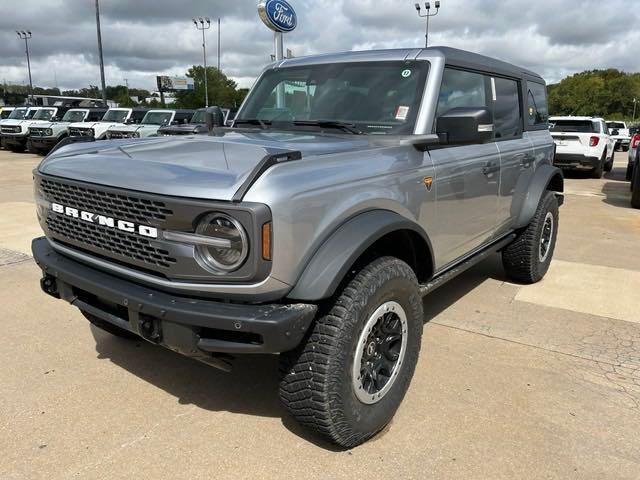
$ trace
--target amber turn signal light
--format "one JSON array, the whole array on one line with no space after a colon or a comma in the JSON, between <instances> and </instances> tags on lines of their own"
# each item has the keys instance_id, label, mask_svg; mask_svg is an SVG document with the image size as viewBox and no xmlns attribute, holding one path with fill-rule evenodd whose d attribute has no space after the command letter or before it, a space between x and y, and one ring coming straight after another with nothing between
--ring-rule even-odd
<instances>
[{"instance_id":1,"label":"amber turn signal light","mask_svg":"<svg viewBox=\"0 0 640 480\"><path fill-rule=\"evenodd\" d=\"M272 247L271 246L272 226L271 222L269 222L262 225L262 256L264 260L271 260L271 251Z\"/></svg>"}]
</instances>

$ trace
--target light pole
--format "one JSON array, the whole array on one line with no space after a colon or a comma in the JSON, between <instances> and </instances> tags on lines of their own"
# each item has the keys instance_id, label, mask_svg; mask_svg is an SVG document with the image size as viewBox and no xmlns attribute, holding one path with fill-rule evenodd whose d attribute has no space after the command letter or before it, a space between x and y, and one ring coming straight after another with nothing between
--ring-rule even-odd
<instances>
[{"instance_id":1,"label":"light pole","mask_svg":"<svg viewBox=\"0 0 640 480\"><path fill-rule=\"evenodd\" d=\"M32 78L30 66L30 57L29 53L28 40L33 37L31 31L27 30L28 31L21 30L16 32L19 38L24 40L25 42L26 55L27 59L29 80L30 90L30 104L33 104L33 91Z\"/></svg>"},{"instance_id":2,"label":"light pole","mask_svg":"<svg viewBox=\"0 0 640 480\"><path fill-rule=\"evenodd\" d=\"M636 110L637 102L637 98L634 98L633 101L633 118L632 122L635 122Z\"/></svg>"},{"instance_id":3,"label":"light pole","mask_svg":"<svg viewBox=\"0 0 640 480\"><path fill-rule=\"evenodd\" d=\"M220 73L221 71L221 20L218 16L217 22L218 30L217 59L217 68Z\"/></svg>"},{"instance_id":4,"label":"light pole","mask_svg":"<svg viewBox=\"0 0 640 480\"><path fill-rule=\"evenodd\" d=\"M198 30L202 31L203 49L204 71L204 77L205 99L205 107L209 107L208 92L207 70L206 57L206 51L205 30L208 30L210 27L210 18L206 17L206 18L199 17L197 21L194 17L192 20L195 26Z\"/></svg>"},{"instance_id":5,"label":"light pole","mask_svg":"<svg viewBox=\"0 0 640 480\"><path fill-rule=\"evenodd\" d=\"M100 67L101 83L102 91L102 98L105 108L107 105L106 86L104 70L103 51L102 47L101 32L100 21L99 4L99 0L95 0L96 19L97 35L98 46Z\"/></svg>"},{"instance_id":6,"label":"light pole","mask_svg":"<svg viewBox=\"0 0 640 480\"><path fill-rule=\"evenodd\" d=\"M428 46L429 25L429 21L430 17L434 17L438 14L440 6L440 1L435 1L435 6L436 10L434 14L430 12L431 8L430 2L425 2L425 7L426 13L421 13L421 7L419 3L415 3L415 7L420 18L426 18L426 25L425 44L425 48L429 47Z\"/></svg>"}]
</instances>

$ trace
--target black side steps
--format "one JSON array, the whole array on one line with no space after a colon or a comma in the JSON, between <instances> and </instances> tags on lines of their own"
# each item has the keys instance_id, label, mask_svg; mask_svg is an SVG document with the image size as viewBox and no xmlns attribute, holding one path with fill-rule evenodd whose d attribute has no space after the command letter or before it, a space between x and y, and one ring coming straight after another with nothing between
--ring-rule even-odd
<instances>
[{"instance_id":1,"label":"black side steps","mask_svg":"<svg viewBox=\"0 0 640 480\"><path fill-rule=\"evenodd\" d=\"M499 251L512 242L516 238L516 234L512 233L491 244L468 258L456 264L433 278L427 283L419 285L420 295L425 296L444 284L449 280L455 277Z\"/></svg>"}]
</instances>

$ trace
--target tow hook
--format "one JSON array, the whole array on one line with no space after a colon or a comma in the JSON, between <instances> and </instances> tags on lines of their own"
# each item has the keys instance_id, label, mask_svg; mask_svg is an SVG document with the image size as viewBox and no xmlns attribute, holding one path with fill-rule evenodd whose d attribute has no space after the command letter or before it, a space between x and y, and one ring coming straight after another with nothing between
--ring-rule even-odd
<instances>
[{"instance_id":1,"label":"tow hook","mask_svg":"<svg viewBox=\"0 0 640 480\"><path fill-rule=\"evenodd\" d=\"M55 277L48 275L43 276L40 281L41 288L45 293L55 298L60 298L58 290L57 283Z\"/></svg>"},{"instance_id":2,"label":"tow hook","mask_svg":"<svg viewBox=\"0 0 640 480\"><path fill-rule=\"evenodd\" d=\"M152 317L141 314L139 320L139 334L148 341L153 343L158 344L162 341L162 334L160 326L160 322Z\"/></svg>"}]
</instances>

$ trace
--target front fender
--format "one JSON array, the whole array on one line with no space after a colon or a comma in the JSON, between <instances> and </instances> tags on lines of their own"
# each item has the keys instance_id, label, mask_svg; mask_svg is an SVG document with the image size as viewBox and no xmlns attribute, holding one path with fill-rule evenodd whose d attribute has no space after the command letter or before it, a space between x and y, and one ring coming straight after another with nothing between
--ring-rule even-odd
<instances>
[{"instance_id":1,"label":"front fender","mask_svg":"<svg viewBox=\"0 0 640 480\"><path fill-rule=\"evenodd\" d=\"M564 178L561 170L555 166L544 164L537 169L529 186L523 206L516 222L515 228L523 228L527 226L535 214L541 199L545 191L549 190L560 193L564 192Z\"/></svg>"},{"instance_id":2,"label":"front fender","mask_svg":"<svg viewBox=\"0 0 640 480\"><path fill-rule=\"evenodd\" d=\"M291 299L309 301L317 301L331 296L354 263L371 245L388 233L399 230L409 230L417 233L422 237L428 246L430 255L432 255L431 245L427 236L423 229L414 222L394 212L386 210L373 210L358 215L347 221L330 236L315 253L301 275L293 289L287 297Z\"/></svg>"}]
</instances>

